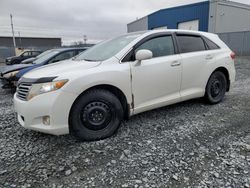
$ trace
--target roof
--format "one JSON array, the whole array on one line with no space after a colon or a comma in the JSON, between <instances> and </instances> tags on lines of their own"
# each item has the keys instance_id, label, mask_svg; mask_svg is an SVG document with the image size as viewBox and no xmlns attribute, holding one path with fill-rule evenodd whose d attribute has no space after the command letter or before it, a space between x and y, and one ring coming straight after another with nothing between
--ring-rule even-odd
<instances>
[{"instance_id":1,"label":"roof","mask_svg":"<svg viewBox=\"0 0 250 188\"><path fill-rule=\"evenodd\" d=\"M169 33L180 32L194 34L209 35L216 35L216 34L200 31L188 30L174 29L161 29L157 30L150 30L144 31L134 32L128 33L132 35L135 34L142 34L140 35L147 34L152 34L156 33L169 32Z\"/></svg>"},{"instance_id":2,"label":"roof","mask_svg":"<svg viewBox=\"0 0 250 188\"><path fill-rule=\"evenodd\" d=\"M250 4L246 4L238 2L232 1L226 0L228 1L224 0L223 1L217 0L211 0L211 3L215 3L214 2L225 5L230 6L239 7L237 8L246 9L250 9Z\"/></svg>"},{"instance_id":3,"label":"roof","mask_svg":"<svg viewBox=\"0 0 250 188\"><path fill-rule=\"evenodd\" d=\"M55 48L50 50L54 50L61 51L74 50L84 50L89 48L85 47L72 47L70 48Z\"/></svg>"}]
</instances>

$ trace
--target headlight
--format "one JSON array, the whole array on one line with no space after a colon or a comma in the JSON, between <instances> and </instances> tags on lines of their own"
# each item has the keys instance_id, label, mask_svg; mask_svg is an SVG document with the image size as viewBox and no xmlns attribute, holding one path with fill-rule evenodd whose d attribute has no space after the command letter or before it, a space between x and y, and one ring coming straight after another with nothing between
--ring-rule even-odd
<instances>
[{"instance_id":1,"label":"headlight","mask_svg":"<svg viewBox=\"0 0 250 188\"><path fill-rule=\"evenodd\" d=\"M69 80L61 80L52 82L37 84L33 84L30 90L28 95L27 100L29 100L36 96L41 94L50 92L55 91L63 87L68 81Z\"/></svg>"},{"instance_id":2,"label":"headlight","mask_svg":"<svg viewBox=\"0 0 250 188\"><path fill-rule=\"evenodd\" d=\"M4 78L8 78L13 77L20 71L14 71L3 75Z\"/></svg>"}]
</instances>

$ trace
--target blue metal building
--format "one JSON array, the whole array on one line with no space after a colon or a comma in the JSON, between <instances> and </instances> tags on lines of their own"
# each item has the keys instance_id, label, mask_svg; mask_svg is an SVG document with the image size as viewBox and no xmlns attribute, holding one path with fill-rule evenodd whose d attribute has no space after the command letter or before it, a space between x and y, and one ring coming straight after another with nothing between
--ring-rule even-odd
<instances>
[{"instance_id":1,"label":"blue metal building","mask_svg":"<svg viewBox=\"0 0 250 188\"><path fill-rule=\"evenodd\" d=\"M177 29L196 30L209 32L218 34L221 39L228 44L230 48L238 54L245 55L250 55L250 11L250 5L246 4L239 3L227 0L210 0L197 3L163 9L155 12L149 15L128 24L127 27L129 32L133 32L137 31L167 28L170 29Z\"/></svg>"},{"instance_id":2,"label":"blue metal building","mask_svg":"<svg viewBox=\"0 0 250 188\"><path fill-rule=\"evenodd\" d=\"M198 3L166 9L164 9L160 10L148 16L148 28L149 30L166 26L167 28L172 29L178 29L178 24L181 23L195 20L199 20L199 30L202 31L208 31L209 11L209 2L207 1L205 2Z\"/></svg>"},{"instance_id":3,"label":"blue metal building","mask_svg":"<svg viewBox=\"0 0 250 188\"><path fill-rule=\"evenodd\" d=\"M176 7L164 9L162 9L147 16L128 24L128 32L130 32L142 30L148 30L161 28L176 29L177 29L183 26L184 28L195 27L195 30L206 31L208 31L209 21L209 14L210 2L208 1L204 1L206 2L203 2Z\"/></svg>"}]
</instances>

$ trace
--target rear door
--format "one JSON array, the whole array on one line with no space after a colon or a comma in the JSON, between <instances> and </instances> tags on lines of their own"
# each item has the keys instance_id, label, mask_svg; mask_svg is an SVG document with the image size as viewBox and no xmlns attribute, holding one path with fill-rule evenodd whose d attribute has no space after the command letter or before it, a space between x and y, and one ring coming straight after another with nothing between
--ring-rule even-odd
<instances>
[{"instance_id":1,"label":"rear door","mask_svg":"<svg viewBox=\"0 0 250 188\"><path fill-rule=\"evenodd\" d=\"M199 35L194 35L177 33L177 36L176 34L179 49L182 59L182 69L183 69L182 73L181 96L182 100L185 100L198 97L203 97L205 89L207 80L206 72L207 72L208 65L214 61L214 55L208 49L203 37Z\"/></svg>"}]
</instances>

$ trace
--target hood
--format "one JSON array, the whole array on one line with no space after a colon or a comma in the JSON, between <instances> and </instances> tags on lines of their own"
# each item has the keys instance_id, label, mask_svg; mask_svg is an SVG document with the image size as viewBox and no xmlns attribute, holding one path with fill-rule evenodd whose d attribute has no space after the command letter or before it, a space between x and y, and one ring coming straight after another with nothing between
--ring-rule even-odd
<instances>
[{"instance_id":1,"label":"hood","mask_svg":"<svg viewBox=\"0 0 250 188\"><path fill-rule=\"evenodd\" d=\"M44 66L41 64L31 64L31 66L27 67L26 67L22 69L15 75L16 79L20 79L23 75L30 71L39 67Z\"/></svg>"},{"instance_id":2,"label":"hood","mask_svg":"<svg viewBox=\"0 0 250 188\"><path fill-rule=\"evenodd\" d=\"M10 56L12 57L8 57L5 59L10 60L17 57L18 56Z\"/></svg>"},{"instance_id":3,"label":"hood","mask_svg":"<svg viewBox=\"0 0 250 188\"><path fill-rule=\"evenodd\" d=\"M97 66L101 64L101 62L95 62L81 61L68 60L61 62L45 66L43 66L25 74L24 78L33 78L52 77L59 76L65 74L63 73L68 73L77 71L82 70L86 70Z\"/></svg>"},{"instance_id":4,"label":"hood","mask_svg":"<svg viewBox=\"0 0 250 188\"><path fill-rule=\"evenodd\" d=\"M0 68L2 69L0 70L2 74L5 74L11 72L20 70L30 66L33 66L29 64L18 64L14 65L8 65Z\"/></svg>"}]
</instances>

